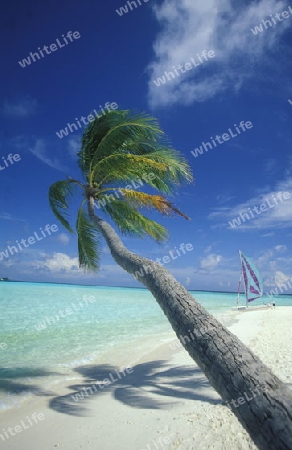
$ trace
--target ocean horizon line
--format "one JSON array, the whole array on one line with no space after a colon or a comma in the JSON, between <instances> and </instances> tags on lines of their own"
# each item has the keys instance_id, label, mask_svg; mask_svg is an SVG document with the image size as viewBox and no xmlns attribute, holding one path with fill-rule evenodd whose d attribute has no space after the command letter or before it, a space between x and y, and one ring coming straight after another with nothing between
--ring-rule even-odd
<instances>
[{"instance_id":1,"label":"ocean horizon line","mask_svg":"<svg viewBox=\"0 0 292 450\"><path fill-rule=\"evenodd\" d=\"M14 280L2 281L7 283L18 283L41 284L58 285L65 286L76 286L92 288L95 287L95 288L116 289L138 289L147 291L151 292L147 288L143 287L127 286L122 286L116 285L118 286L98 285L92 285L76 283L64 283L60 282L40 281L32 281ZM186 289L190 292L204 292L208 293L233 294L238 294L238 292L234 291L222 291L216 290L196 289ZM276 297L285 296L292 296L292 293L288 293L284 294L280 292ZM239 294L243 295L244 291Z\"/></svg>"}]
</instances>

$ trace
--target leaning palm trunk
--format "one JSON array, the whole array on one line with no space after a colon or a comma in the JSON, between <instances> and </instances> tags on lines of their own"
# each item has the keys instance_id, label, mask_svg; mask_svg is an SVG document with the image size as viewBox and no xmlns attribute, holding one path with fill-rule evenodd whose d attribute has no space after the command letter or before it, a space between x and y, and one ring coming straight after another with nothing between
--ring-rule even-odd
<instances>
[{"instance_id":1,"label":"leaning palm trunk","mask_svg":"<svg viewBox=\"0 0 292 450\"><path fill-rule=\"evenodd\" d=\"M104 237L116 262L129 273L133 275L151 291L170 322L177 335L190 355L201 368L212 385L225 401L229 403L232 410L258 447L263 450L292 450L292 394L289 388L280 380L234 335L225 328L199 304L193 298L189 293L171 274L158 264L146 258L138 256L126 249L119 237L110 225L94 215L94 198L89 198L88 209L90 218Z\"/></svg>"}]
</instances>

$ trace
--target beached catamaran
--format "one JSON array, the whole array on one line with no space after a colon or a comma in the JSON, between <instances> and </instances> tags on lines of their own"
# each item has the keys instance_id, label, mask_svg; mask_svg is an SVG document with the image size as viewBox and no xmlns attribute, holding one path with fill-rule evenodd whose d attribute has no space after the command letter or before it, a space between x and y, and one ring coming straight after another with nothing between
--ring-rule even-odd
<instances>
[{"instance_id":1,"label":"beached catamaran","mask_svg":"<svg viewBox=\"0 0 292 450\"><path fill-rule=\"evenodd\" d=\"M253 310L257 309L270 308L271 305L264 304L264 303L250 306L250 303L257 299L262 298L263 294L263 286L261 278L253 262L239 250L239 254L241 265L241 275L239 280L238 287L237 306L233 307L232 309L248 311L246 310ZM246 304L244 305L240 305L240 293L242 280L244 287L245 292Z\"/></svg>"}]
</instances>

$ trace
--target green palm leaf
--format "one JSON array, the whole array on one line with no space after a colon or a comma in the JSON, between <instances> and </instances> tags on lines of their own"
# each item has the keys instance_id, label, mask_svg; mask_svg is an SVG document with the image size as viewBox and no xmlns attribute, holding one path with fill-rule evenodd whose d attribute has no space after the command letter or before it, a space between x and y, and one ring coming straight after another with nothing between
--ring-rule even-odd
<instances>
[{"instance_id":1,"label":"green palm leaf","mask_svg":"<svg viewBox=\"0 0 292 450\"><path fill-rule=\"evenodd\" d=\"M138 152L138 142L149 140L155 142L162 138L163 133L155 119L147 114L134 114L129 111L111 111L103 116L100 123L97 121L91 123L85 132L82 144L82 150L78 154L80 161L80 165L85 167L88 170L100 160L107 156L111 155L115 153L128 152L130 148L133 153Z\"/></svg>"},{"instance_id":2,"label":"green palm leaf","mask_svg":"<svg viewBox=\"0 0 292 450\"><path fill-rule=\"evenodd\" d=\"M79 266L87 272L95 272L99 269L100 253L100 234L93 223L90 220L87 214L83 210L84 201L78 212L76 224L76 229L78 236L78 244Z\"/></svg>"},{"instance_id":3,"label":"green palm leaf","mask_svg":"<svg viewBox=\"0 0 292 450\"><path fill-rule=\"evenodd\" d=\"M111 181L130 181L136 178L142 177L145 174L153 173L156 176L162 176L168 169L167 165L162 161L156 161L147 155L135 155L126 153L122 154L118 153L107 157L98 162L92 169L92 179L97 182L99 180L100 186Z\"/></svg>"},{"instance_id":4,"label":"green palm leaf","mask_svg":"<svg viewBox=\"0 0 292 450\"><path fill-rule=\"evenodd\" d=\"M124 115L125 115L126 111L111 111L111 112L92 122L89 125L85 130L82 139L82 146L81 150L77 153L78 159L78 164L84 175L90 170L90 165L96 149L97 149L101 141L110 130L112 127L116 126Z\"/></svg>"},{"instance_id":5,"label":"green palm leaf","mask_svg":"<svg viewBox=\"0 0 292 450\"><path fill-rule=\"evenodd\" d=\"M53 213L56 217L68 231L72 233L74 232L69 223L67 219L68 217L68 199L73 196L75 186L79 183L71 179L69 180L58 181L51 185L49 189L49 203Z\"/></svg>"},{"instance_id":6,"label":"green palm leaf","mask_svg":"<svg viewBox=\"0 0 292 450\"><path fill-rule=\"evenodd\" d=\"M166 240L168 236L168 233L165 227L146 217L136 210L136 209L125 202L117 199L108 204L103 207L108 213L116 224L121 232L126 235L144 237L148 235L157 241L162 242Z\"/></svg>"},{"instance_id":7,"label":"green palm leaf","mask_svg":"<svg viewBox=\"0 0 292 450\"><path fill-rule=\"evenodd\" d=\"M78 154L78 164L86 181L86 186L72 179L57 182L50 187L49 200L53 212L68 231L73 232L68 221L68 214L69 202L74 193L74 182L84 189L86 198L79 210L76 225L78 236L78 242L79 262L81 267L89 271L96 271L99 266L99 233L87 214L82 209L85 202L94 199L97 207L101 213L109 215L123 234L142 237L149 236L158 241L164 241L168 236L166 228L141 214L141 209L152 209L164 215L171 215L176 214L188 218L165 197L142 192L140 188L147 185L161 193L170 195L174 193L177 187L184 182L190 183L192 179L191 170L185 158L170 146L156 119L144 113L137 114L127 110L117 110L108 112L88 125L82 137L82 146ZM139 192L133 189L134 182L138 183Z\"/></svg>"}]
</instances>

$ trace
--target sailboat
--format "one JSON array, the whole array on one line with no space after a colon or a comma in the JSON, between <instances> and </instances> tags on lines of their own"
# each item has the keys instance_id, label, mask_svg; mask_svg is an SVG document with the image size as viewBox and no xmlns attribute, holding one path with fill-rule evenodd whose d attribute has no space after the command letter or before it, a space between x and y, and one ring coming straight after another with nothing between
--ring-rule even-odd
<instances>
[{"instance_id":1,"label":"sailboat","mask_svg":"<svg viewBox=\"0 0 292 450\"><path fill-rule=\"evenodd\" d=\"M241 275L239 280L238 287L237 305L231 309L247 311L259 309L267 309L271 307L271 304L266 304L250 305L254 300L262 298L263 294L263 286L261 278L255 265L251 260L240 251L239 250L239 254L241 265ZM242 280L244 285L246 304L244 305L240 305L240 292Z\"/></svg>"}]
</instances>

